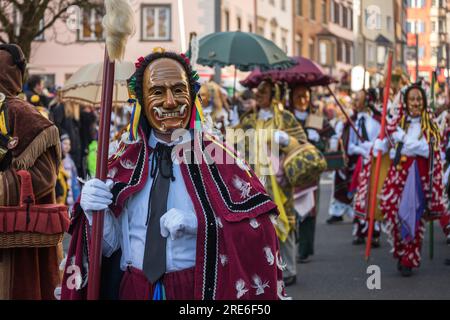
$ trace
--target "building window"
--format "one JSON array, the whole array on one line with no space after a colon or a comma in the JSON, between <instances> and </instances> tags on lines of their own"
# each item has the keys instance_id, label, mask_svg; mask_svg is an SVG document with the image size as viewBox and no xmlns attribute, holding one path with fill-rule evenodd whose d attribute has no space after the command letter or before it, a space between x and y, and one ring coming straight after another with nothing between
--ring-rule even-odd
<instances>
[{"instance_id":1,"label":"building window","mask_svg":"<svg viewBox=\"0 0 450 320\"><path fill-rule=\"evenodd\" d=\"M353 45L350 43L348 43L347 46L347 64L353 65Z\"/></svg>"},{"instance_id":2,"label":"building window","mask_svg":"<svg viewBox=\"0 0 450 320\"><path fill-rule=\"evenodd\" d=\"M302 37L299 35L297 35L296 38L296 55L301 56L302 54L302 50L303 52L302 48L303 44L302 41Z\"/></svg>"},{"instance_id":3,"label":"building window","mask_svg":"<svg viewBox=\"0 0 450 320\"><path fill-rule=\"evenodd\" d=\"M286 53L288 50L287 40L285 36L283 36L281 41L282 45L282 48Z\"/></svg>"},{"instance_id":4,"label":"building window","mask_svg":"<svg viewBox=\"0 0 450 320\"><path fill-rule=\"evenodd\" d=\"M225 11L224 13L225 17L225 29L226 31L230 31L230 15L229 11Z\"/></svg>"},{"instance_id":5,"label":"building window","mask_svg":"<svg viewBox=\"0 0 450 320\"><path fill-rule=\"evenodd\" d=\"M418 57L419 55L419 60L423 60L425 56L425 47L421 46L420 48L419 46Z\"/></svg>"},{"instance_id":6,"label":"building window","mask_svg":"<svg viewBox=\"0 0 450 320\"><path fill-rule=\"evenodd\" d=\"M242 19L239 17L237 17L237 30L240 31L241 31L242 23Z\"/></svg>"},{"instance_id":7,"label":"building window","mask_svg":"<svg viewBox=\"0 0 450 320\"><path fill-rule=\"evenodd\" d=\"M105 13L103 7L95 7L97 8L85 9L82 12L82 27L79 31L79 40L84 41L100 41L104 40L104 32L102 22L103 17Z\"/></svg>"},{"instance_id":8,"label":"building window","mask_svg":"<svg viewBox=\"0 0 450 320\"><path fill-rule=\"evenodd\" d=\"M249 23L248 26L248 32L252 33L253 31L253 27L252 23Z\"/></svg>"},{"instance_id":9,"label":"building window","mask_svg":"<svg viewBox=\"0 0 450 320\"><path fill-rule=\"evenodd\" d=\"M19 38L22 25L22 16L20 11L15 7L14 6L13 17L14 35ZM35 37L33 41L45 41L45 32L42 32L40 35ZM45 25L45 23L44 19L41 19L39 23L39 31L42 31Z\"/></svg>"},{"instance_id":10,"label":"building window","mask_svg":"<svg viewBox=\"0 0 450 320\"><path fill-rule=\"evenodd\" d=\"M273 0L269 0L269 3L274 6L275 5L275 1Z\"/></svg>"},{"instance_id":11,"label":"building window","mask_svg":"<svg viewBox=\"0 0 450 320\"><path fill-rule=\"evenodd\" d=\"M340 22L340 5L338 3L334 2L334 11L333 9L334 15L334 21L332 21L336 24L339 24Z\"/></svg>"},{"instance_id":12,"label":"building window","mask_svg":"<svg viewBox=\"0 0 450 320\"><path fill-rule=\"evenodd\" d=\"M386 19L387 26L387 30L390 32L394 31L393 30L393 22L392 17L388 16Z\"/></svg>"},{"instance_id":13,"label":"building window","mask_svg":"<svg viewBox=\"0 0 450 320\"><path fill-rule=\"evenodd\" d=\"M347 28L348 28L348 15L347 8L343 7L342 8L342 27Z\"/></svg>"},{"instance_id":14,"label":"building window","mask_svg":"<svg viewBox=\"0 0 450 320\"><path fill-rule=\"evenodd\" d=\"M370 5L365 11L365 15L366 27L370 30L380 30L382 26L381 27L382 21L381 8L377 6L373 5Z\"/></svg>"},{"instance_id":15,"label":"building window","mask_svg":"<svg viewBox=\"0 0 450 320\"><path fill-rule=\"evenodd\" d=\"M353 30L353 11L352 9L348 9L349 11L349 29L352 30Z\"/></svg>"},{"instance_id":16,"label":"building window","mask_svg":"<svg viewBox=\"0 0 450 320\"><path fill-rule=\"evenodd\" d=\"M145 41L169 41L171 38L171 6L161 6L145 5L142 9L142 39Z\"/></svg>"},{"instance_id":17,"label":"building window","mask_svg":"<svg viewBox=\"0 0 450 320\"><path fill-rule=\"evenodd\" d=\"M309 58L313 60L315 60L315 48L314 39L310 38L309 43Z\"/></svg>"},{"instance_id":18,"label":"building window","mask_svg":"<svg viewBox=\"0 0 450 320\"><path fill-rule=\"evenodd\" d=\"M407 3L408 7L411 8L421 8L425 7L426 3L425 0L408 0Z\"/></svg>"},{"instance_id":19,"label":"building window","mask_svg":"<svg viewBox=\"0 0 450 320\"><path fill-rule=\"evenodd\" d=\"M325 41L320 41L319 48L319 63L324 66L330 66L332 65L331 58L331 45L329 41L323 40Z\"/></svg>"},{"instance_id":20,"label":"building window","mask_svg":"<svg viewBox=\"0 0 450 320\"><path fill-rule=\"evenodd\" d=\"M34 38L34 41L45 41L45 32L42 32L40 35ZM45 25L45 23L44 19L41 19L39 25L39 31L42 31Z\"/></svg>"},{"instance_id":21,"label":"building window","mask_svg":"<svg viewBox=\"0 0 450 320\"><path fill-rule=\"evenodd\" d=\"M327 22L327 8L326 1L322 1L322 23L326 24Z\"/></svg>"},{"instance_id":22,"label":"building window","mask_svg":"<svg viewBox=\"0 0 450 320\"><path fill-rule=\"evenodd\" d=\"M341 44L342 46L341 41L338 40L336 44L337 57L337 61L340 62L344 61L343 60L342 49Z\"/></svg>"},{"instance_id":23,"label":"building window","mask_svg":"<svg viewBox=\"0 0 450 320\"><path fill-rule=\"evenodd\" d=\"M299 16L303 16L303 1L301 0L296 0L296 15Z\"/></svg>"},{"instance_id":24,"label":"building window","mask_svg":"<svg viewBox=\"0 0 450 320\"><path fill-rule=\"evenodd\" d=\"M310 19L315 20L315 10L316 12L315 8L316 0L310 0L310 15L309 13Z\"/></svg>"},{"instance_id":25,"label":"building window","mask_svg":"<svg viewBox=\"0 0 450 320\"><path fill-rule=\"evenodd\" d=\"M286 0L281 0L281 7L282 11L286 11Z\"/></svg>"}]
</instances>

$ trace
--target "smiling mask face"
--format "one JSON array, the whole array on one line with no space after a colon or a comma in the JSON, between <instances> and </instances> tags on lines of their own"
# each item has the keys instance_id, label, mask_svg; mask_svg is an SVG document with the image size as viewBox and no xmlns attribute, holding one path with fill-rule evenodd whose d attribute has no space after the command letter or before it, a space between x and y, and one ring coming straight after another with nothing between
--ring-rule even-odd
<instances>
[{"instance_id":1,"label":"smiling mask face","mask_svg":"<svg viewBox=\"0 0 450 320\"><path fill-rule=\"evenodd\" d=\"M418 89L413 89L408 92L407 101L407 105L408 113L412 118L416 118L421 116L423 109L423 99L422 92Z\"/></svg>"},{"instance_id":2,"label":"smiling mask face","mask_svg":"<svg viewBox=\"0 0 450 320\"><path fill-rule=\"evenodd\" d=\"M181 64L173 59L165 58L160 58L149 64L144 73L143 95L143 99L145 114L148 121L152 128L157 132L165 134L169 134L178 129L184 129L188 127L192 109L192 100L189 88L189 83L186 72Z\"/></svg>"}]
</instances>

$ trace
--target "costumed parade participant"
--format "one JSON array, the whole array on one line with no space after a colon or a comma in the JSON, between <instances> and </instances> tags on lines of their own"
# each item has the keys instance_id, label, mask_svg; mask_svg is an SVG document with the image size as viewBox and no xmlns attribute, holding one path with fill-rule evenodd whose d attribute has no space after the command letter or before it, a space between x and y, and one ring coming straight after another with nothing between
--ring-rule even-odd
<instances>
[{"instance_id":1,"label":"costumed parade participant","mask_svg":"<svg viewBox=\"0 0 450 320\"><path fill-rule=\"evenodd\" d=\"M291 105L296 118L307 134L308 141L317 148L320 152L324 152L327 148L330 139L335 133L326 118L312 110L311 91L308 87L299 85L291 90ZM314 255L314 244L316 224L316 218L319 210L318 205L320 197L320 174L314 180L310 181L309 185L304 188L313 198L314 205L312 209L299 219L298 224L298 230L299 244L298 251L300 263L308 262L311 255Z\"/></svg>"},{"instance_id":2,"label":"costumed parade participant","mask_svg":"<svg viewBox=\"0 0 450 320\"><path fill-rule=\"evenodd\" d=\"M199 94L202 100L203 112L205 119L205 130L212 132L216 132L221 135L224 135L226 128L230 125L228 109L229 109L228 104L225 97L222 92L220 86L213 82L207 82L201 86Z\"/></svg>"},{"instance_id":3,"label":"costumed parade participant","mask_svg":"<svg viewBox=\"0 0 450 320\"><path fill-rule=\"evenodd\" d=\"M286 181L287 177L279 169L284 166L283 161L287 159L289 153L307 141L305 133L291 112L282 109L279 102L282 95L277 84L273 84L270 80L264 80L258 87L256 98L257 108L248 112L242 116L239 127L246 132L256 131L245 147L246 157L250 164L254 166L256 174L264 181L267 189L277 205L280 215L277 224L277 231L280 242L281 255L286 266L283 275L286 286L296 283L296 218L297 214L294 204L294 187ZM280 147L280 166L276 169L275 160L268 152L262 151L266 145L272 145L274 143Z\"/></svg>"},{"instance_id":4,"label":"costumed parade participant","mask_svg":"<svg viewBox=\"0 0 450 320\"><path fill-rule=\"evenodd\" d=\"M48 120L41 116L37 110L27 102L17 97L21 91L26 67L26 62L22 50L16 45L0 45L0 115L0 236L0 299L42 299L49 300L54 299L54 290L60 283L58 250L56 245L50 245L46 247L34 247L29 243L9 243L4 237L20 236L19 229L23 232L32 230L33 224L22 225L21 221L25 222L25 217L13 209L25 201L22 186L30 175L34 194L34 201L37 205L44 204L48 205L56 203L55 194L55 187L60 163L61 153L58 129ZM39 225L49 227L44 230L55 227L54 222L42 212L39 217ZM35 212L30 211L28 216L36 225ZM33 198L29 198L29 204L33 205Z\"/></svg>"},{"instance_id":5,"label":"costumed parade participant","mask_svg":"<svg viewBox=\"0 0 450 320\"><path fill-rule=\"evenodd\" d=\"M272 221L277 215L277 208L253 172L229 149L209 135L194 130L197 116L201 116L201 102L196 96L200 87L197 76L186 57L157 48L152 54L138 60L135 73L129 82L129 89L135 105L129 131L123 134L109 160L107 183L97 179L89 180L82 190L81 201L75 208L72 226L72 239L68 254L61 299L84 299L86 293L88 262L87 249L91 239L88 230L96 210L106 210L104 228L101 297L111 299L159 300L284 299L284 293L277 236ZM221 152L232 159L212 159L211 149ZM81 270L81 275L72 272L74 265Z\"/></svg>"},{"instance_id":6,"label":"costumed parade participant","mask_svg":"<svg viewBox=\"0 0 450 320\"><path fill-rule=\"evenodd\" d=\"M345 122L338 117L335 117L335 124L331 123L335 131L335 135L330 138L330 151L338 151L341 147L345 160L345 165L334 172L333 195L330 202L329 212L330 218L326 220L328 224L332 224L342 222L345 214L352 219L354 218L353 201L353 193L349 192L351 181L358 157L357 155L348 155L348 148L350 132L352 129L349 122ZM356 122L356 115L349 117L352 122Z\"/></svg>"},{"instance_id":7,"label":"costumed parade participant","mask_svg":"<svg viewBox=\"0 0 450 320\"><path fill-rule=\"evenodd\" d=\"M395 151L395 158L389 170L388 176L383 187L381 198L381 208L386 220L387 229L393 248L394 257L398 260L398 269L404 277L412 276L412 269L419 267L421 259L421 247L424 236L426 220L439 218L444 211L443 190L443 169L441 161L441 139L438 127L434 122L428 109L426 93L419 85L413 85L406 89L399 116L388 124L387 130L396 146Z\"/></svg>"},{"instance_id":8,"label":"costumed parade participant","mask_svg":"<svg viewBox=\"0 0 450 320\"><path fill-rule=\"evenodd\" d=\"M358 157L349 192L354 193L354 214L355 212L353 235L353 245L365 244L365 240L368 235L369 223L369 210L371 191L374 187L374 174L375 167L373 153L381 151L383 155L379 181L377 188L377 195L381 189L389 167L390 161L388 151L389 148L387 139L381 142L378 138L381 129L380 120L380 115L376 110L377 96L375 89L359 90L355 100L356 121L355 125L360 137L358 137L354 130L350 130L350 134L348 148L348 155ZM380 246L381 224L383 217L377 201L375 216L374 230L372 240L372 247L376 248Z\"/></svg>"}]
</instances>

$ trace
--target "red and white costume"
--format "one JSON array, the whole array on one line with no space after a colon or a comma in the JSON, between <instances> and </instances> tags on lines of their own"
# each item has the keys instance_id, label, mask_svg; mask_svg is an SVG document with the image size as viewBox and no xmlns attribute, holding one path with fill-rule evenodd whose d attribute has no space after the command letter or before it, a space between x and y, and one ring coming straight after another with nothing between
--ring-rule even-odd
<instances>
[{"instance_id":1,"label":"red and white costume","mask_svg":"<svg viewBox=\"0 0 450 320\"><path fill-rule=\"evenodd\" d=\"M394 251L394 257L400 261L401 265L410 268L419 267L421 258L420 251L425 229L425 222L427 217L438 218L444 212L443 189L443 171L441 155L441 149L437 150L427 141L421 122L421 118L408 118L404 137L401 139L404 145L401 150L402 160L396 165L392 164L382 191L380 205L386 220L387 231ZM394 140L399 121L388 124L388 131ZM423 201L420 201L421 196Z\"/></svg>"}]
</instances>

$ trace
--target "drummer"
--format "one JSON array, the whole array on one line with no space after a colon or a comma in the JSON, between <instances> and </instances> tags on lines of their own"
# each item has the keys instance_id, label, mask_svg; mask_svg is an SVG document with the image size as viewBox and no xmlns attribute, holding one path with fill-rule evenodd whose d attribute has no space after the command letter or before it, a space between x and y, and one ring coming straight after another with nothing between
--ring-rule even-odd
<instances>
[{"instance_id":1,"label":"drummer","mask_svg":"<svg viewBox=\"0 0 450 320\"><path fill-rule=\"evenodd\" d=\"M329 139L335 134L334 130L330 125L327 119L321 115L320 104L318 101L312 102L311 97L311 89L303 85L298 85L292 88L290 105L296 118L306 132L308 137L308 141L321 151L324 152L329 144ZM316 218L318 211L318 206L320 195L320 176L318 179L312 183L310 192L314 193L315 204L313 208L308 214L298 221L298 237L299 235L298 260L299 263L305 263L309 262L310 256L314 255L314 245Z\"/></svg>"}]
</instances>

